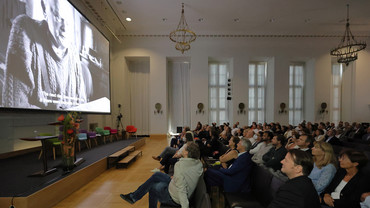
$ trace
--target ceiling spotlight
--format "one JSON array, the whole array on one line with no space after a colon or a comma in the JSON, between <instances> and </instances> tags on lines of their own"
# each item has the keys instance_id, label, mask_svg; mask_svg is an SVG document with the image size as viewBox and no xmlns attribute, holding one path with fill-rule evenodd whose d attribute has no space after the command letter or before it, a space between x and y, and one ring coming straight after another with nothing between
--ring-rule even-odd
<instances>
[{"instance_id":1,"label":"ceiling spotlight","mask_svg":"<svg viewBox=\"0 0 370 208\"><path fill-rule=\"evenodd\" d=\"M164 22L167 21L167 18L162 18L163 23Z\"/></svg>"},{"instance_id":2,"label":"ceiling spotlight","mask_svg":"<svg viewBox=\"0 0 370 208\"><path fill-rule=\"evenodd\" d=\"M203 18L199 18L198 20L199 22L203 22L205 20Z\"/></svg>"},{"instance_id":3,"label":"ceiling spotlight","mask_svg":"<svg viewBox=\"0 0 370 208\"><path fill-rule=\"evenodd\" d=\"M241 20L238 18L233 19L234 22L239 22Z\"/></svg>"},{"instance_id":4,"label":"ceiling spotlight","mask_svg":"<svg viewBox=\"0 0 370 208\"><path fill-rule=\"evenodd\" d=\"M126 21L131 22L132 20L132 19L128 17L127 16Z\"/></svg>"}]
</instances>

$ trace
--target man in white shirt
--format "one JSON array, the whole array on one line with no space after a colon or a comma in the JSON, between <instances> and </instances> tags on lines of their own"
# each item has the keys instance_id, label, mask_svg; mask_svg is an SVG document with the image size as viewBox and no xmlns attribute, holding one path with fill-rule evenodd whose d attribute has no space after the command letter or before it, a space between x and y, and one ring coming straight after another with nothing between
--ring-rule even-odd
<instances>
[{"instance_id":1,"label":"man in white shirt","mask_svg":"<svg viewBox=\"0 0 370 208\"><path fill-rule=\"evenodd\" d=\"M149 192L149 208L156 208L158 201L170 205L181 205L182 208L189 208L189 198L195 189L199 179L203 172L202 164L199 159L200 155L198 144L193 143L189 143L182 153L182 157L175 165L173 178L172 178L166 174L159 172L154 173L152 176L135 191L125 195L121 193L120 197L131 204L132 204L141 199L145 194Z\"/></svg>"}]
</instances>

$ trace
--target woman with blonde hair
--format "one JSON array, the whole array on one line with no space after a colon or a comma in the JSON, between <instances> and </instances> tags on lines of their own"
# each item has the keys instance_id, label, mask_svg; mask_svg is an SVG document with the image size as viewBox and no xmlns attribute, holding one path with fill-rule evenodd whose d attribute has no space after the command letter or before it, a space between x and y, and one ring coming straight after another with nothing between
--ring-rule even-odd
<instances>
[{"instance_id":1,"label":"woman with blonde hair","mask_svg":"<svg viewBox=\"0 0 370 208\"><path fill-rule=\"evenodd\" d=\"M329 185L333 178L336 172L337 162L337 160L331 144L324 142L317 142L312 148L312 152L314 163L314 167L309 176L309 177L312 181L318 194L319 194L326 189L325 188Z\"/></svg>"}]
</instances>

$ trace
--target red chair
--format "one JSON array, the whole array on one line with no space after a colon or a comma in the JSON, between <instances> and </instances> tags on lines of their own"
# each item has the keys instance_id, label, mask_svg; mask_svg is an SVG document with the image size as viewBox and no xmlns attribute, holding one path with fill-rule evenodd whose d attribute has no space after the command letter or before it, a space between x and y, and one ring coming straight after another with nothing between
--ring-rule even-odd
<instances>
[{"instance_id":1,"label":"red chair","mask_svg":"<svg viewBox=\"0 0 370 208\"><path fill-rule=\"evenodd\" d=\"M136 134L135 135L137 139L137 133L136 135L137 129L138 128L134 128L136 127L132 125L128 125L127 127L126 125L126 132L130 135Z\"/></svg>"},{"instance_id":2,"label":"red chair","mask_svg":"<svg viewBox=\"0 0 370 208\"><path fill-rule=\"evenodd\" d=\"M118 130L116 129L111 129L110 127L106 126L105 125L104 130L109 130L110 132L111 137L113 136L117 137L116 138L118 142Z\"/></svg>"}]
</instances>

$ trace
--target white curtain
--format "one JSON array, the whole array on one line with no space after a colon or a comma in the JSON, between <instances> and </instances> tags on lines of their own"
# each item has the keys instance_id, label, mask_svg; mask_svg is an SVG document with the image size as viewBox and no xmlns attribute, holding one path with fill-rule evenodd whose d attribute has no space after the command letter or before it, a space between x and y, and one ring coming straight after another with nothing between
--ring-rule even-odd
<instances>
[{"instance_id":1,"label":"white curtain","mask_svg":"<svg viewBox=\"0 0 370 208\"><path fill-rule=\"evenodd\" d=\"M169 101L168 106L169 120L169 124L168 131L176 133L177 127L181 127L188 126L190 127L190 92L189 80L190 80L190 62L168 62L168 99Z\"/></svg>"},{"instance_id":2,"label":"white curtain","mask_svg":"<svg viewBox=\"0 0 370 208\"><path fill-rule=\"evenodd\" d=\"M134 125L138 129L137 132L138 135L149 135L149 81L150 65L149 61L143 61L130 61L129 64L130 100L130 112L131 114L130 119L130 123L126 125Z\"/></svg>"}]
</instances>

